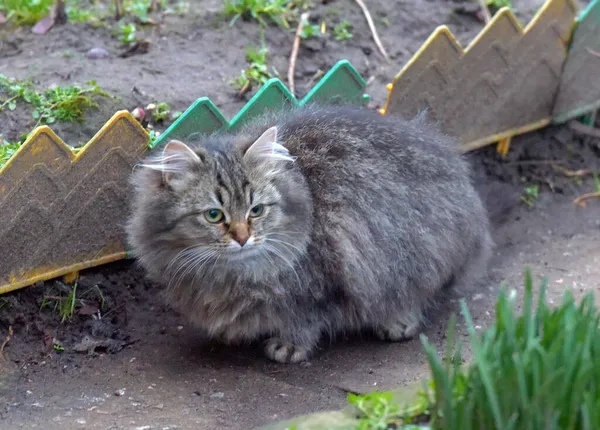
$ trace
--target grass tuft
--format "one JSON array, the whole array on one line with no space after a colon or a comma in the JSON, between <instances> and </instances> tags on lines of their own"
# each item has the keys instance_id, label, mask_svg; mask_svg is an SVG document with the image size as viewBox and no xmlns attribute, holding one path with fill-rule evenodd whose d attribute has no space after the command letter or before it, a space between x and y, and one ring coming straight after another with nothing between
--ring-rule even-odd
<instances>
[{"instance_id":1,"label":"grass tuft","mask_svg":"<svg viewBox=\"0 0 600 430\"><path fill-rule=\"evenodd\" d=\"M600 368L597 364L600 360L600 339L599 314L594 305L594 295L589 293L577 304L572 294L567 290L560 306L550 309L545 301L546 279L542 283L535 308L532 275L527 271L522 313L518 315L514 308L514 300L503 289L497 302L495 323L483 333L476 332L467 307L463 301L462 312L467 324L474 361L463 369L456 364L444 366L433 347L423 338L425 348L433 376L434 392L430 400L431 426L436 429L480 429L485 428L508 429L583 429L600 428ZM460 358L446 354L445 361Z\"/></svg>"},{"instance_id":2,"label":"grass tuft","mask_svg":"<svg viewBox=\"0 0 600 430\"><path fill-rule=\"evenodd\" d=\"M289 0L224 0L224 15L232 18L229 25L232 26L241 18L245 20L257 20L261 25L266 26L268 20L286 28L290 27L289 22L294 16L292 9L295 5L293 1Z\"/></svg>"},{"instance_id":3,"label":"grass tuft","mask_svg":"<svg viewBox=\"0 0 600 430\"><path fill-rule=\"evenodd\" d=\"M557 429L590 430L600 427L600 314L594 305L594 294L590 291L578 304L569 290L565 293L560 306L549 308L545 299L547 281L543 279L538 293L534 295L534 284L531 274L527 270L521 313L515 309L515 291L509 292L503 287L496 304L496 318L492 326L480 333L476 330L466 305L462 302L462 313L468 330L470 348L474 357L471 363L462 366L461 346L455 338L456 316L452 317L448 330L446 350L442 358L425 337L421 335L431 372L430 386L422 392L423 404L415 405L411 413L394 405L386 393L374 393L367 396L352 396L349 400L361 413L360 423L354 430L385 430L393 428L417 428L411 423L421 423L418 428L442 430L516 429L520 430Z\"/></svg>"}]
</instances>

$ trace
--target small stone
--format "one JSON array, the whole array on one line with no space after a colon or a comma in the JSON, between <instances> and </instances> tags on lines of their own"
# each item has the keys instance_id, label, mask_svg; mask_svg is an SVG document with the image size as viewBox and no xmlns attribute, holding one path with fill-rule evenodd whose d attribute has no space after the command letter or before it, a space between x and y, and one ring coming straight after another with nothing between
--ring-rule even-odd
<instances>
[{"instance_id":1,"label":"small stone","mask_svg":"<svg viewBox=\"0 0 600 430\"><path fill-rule=\"evenodd\" d=\"M87 53L87 58L91 60L93 60L104 59L110 57L110 55L106 49L102 48L91 48Z\"/></svg>"},{"instance_id":2,"label":"small stone","mask_svg":"<svg viewBox=\"0 0 600 430\"><path fill-rule=\"evenodd\" d=\"M224 393L222 392L217 392L210 395L210 398L220 399L224 398Z\"/></svg>"},{"instance_id":3,"label":"small stone","mask_svg":"<svg viewBox=\"0 0 600 430\"><path fill-rule=\"evenodd\" d=\"M82 418L78 418L77 420L76 418L76 423L83 425L87 424L86 423L86 420Z\"/></svg>"},{"instance_id":4,"label":"small stone","mask_svg":"<svg viewBox=\"0 0 600 430\"><path fill-rule=\"evenodd\" d=\"M115 396L124 396L126 391L126 390L127 389L123 388L118 390L114 392Z\"/></svg>"}]
</instances>

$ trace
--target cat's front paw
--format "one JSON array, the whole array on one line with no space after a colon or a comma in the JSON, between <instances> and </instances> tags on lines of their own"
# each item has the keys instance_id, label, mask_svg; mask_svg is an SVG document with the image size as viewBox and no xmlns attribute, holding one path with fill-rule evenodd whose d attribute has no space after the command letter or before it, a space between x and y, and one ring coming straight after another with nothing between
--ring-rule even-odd
<instances>
[{"instance_id":1,"label":"cat's front paw","mask_svg":"<svg viewBox=\"0 0 600 430\"><path fill-rule=\"evenodd\" d=\"M421 323L412 323L408 324L398 321L385 326L381 326L376 329L375 333L381 340L395 342L413 339L421 330Z\"/></svg>"},{"instance_id":2,"label":"cat's front paw","mask_svg":"<svg viewBox=\"0 0 600 430\"><path fill-rule=\"evenodd\" d=\"M299 363L307 360L310 352L310 349L294 344L285 342L278 338L271 338L266 342L265 353L268 358L279 363Z\"/></svg>"}]
</instances>

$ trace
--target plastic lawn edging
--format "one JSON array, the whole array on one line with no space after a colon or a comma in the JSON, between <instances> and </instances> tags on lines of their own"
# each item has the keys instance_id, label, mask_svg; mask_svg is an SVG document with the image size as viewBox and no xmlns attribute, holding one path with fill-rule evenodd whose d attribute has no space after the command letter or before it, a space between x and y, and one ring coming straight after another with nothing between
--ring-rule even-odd
<instances>
[{"instance_id":1,"label":"plastic lawn edging","mask_svg":"<svg viewBox=\"0 0 600 430\"><path fill-rule=\"evenodd\" d=\"M458 137L463 153L520 134L546 126L551 122L553 104L560 85L562 69L567 57L567 49L575 22L577 8L572 0L548 0L524 29L509 8L502 8L464 51L447 26L439 26L392 82L384 113L411 118L427 108L430 117L445 133Z\"/></svg>"},{"instance_id":2,"label":"plastic lawn edging","mask_svg":"<svg viewBox=\"0 0 600 430\"><path fill-rule=\"evenodd\" d=\"M42 281L120 259L125 257L124 227L128 213L128 178L139 157L147 151L148 134L126 110L116 113L88 143L75 154L47 125L35 129L20 148L0 170L0 241L3 250L0 262L0 294Z\"/></svg>"},{"instance_id":3,"label":"plastic lawn edging","mask_svg":"<svg viewBox=\"0 0 600 430\"><path fill-rule=\"evenodd\" d=\"M568 57L561 78L561 86L553 110L553 123L557 124L566 122L570 120L593 112L600 108L600 0L593 0L579 16L570 47Z\"/></svg>"},{"instance_id":4,"label":"plastic lawn edging","mask_svg":"<svg viewBox=\"0 0 600 430\"><path fill-rule=\"evenodd\" d=\"M187 140L199 134L209 134L226 129L234 131L238 129L251 119L261 115L268 110L280 109L287 105L301 106L313 102L317 102L326 104L339 103L366 104L369 100L369 96L365 94L366 82L351 64L346 60L342 60L329 70L304 98L299 101L293 96L285 85L277 78L270 79L229 122L214 104L206 96L197 100L161 135L152 143L152 148L159 146L171 139Z\"/></svg>"}]
</instances>

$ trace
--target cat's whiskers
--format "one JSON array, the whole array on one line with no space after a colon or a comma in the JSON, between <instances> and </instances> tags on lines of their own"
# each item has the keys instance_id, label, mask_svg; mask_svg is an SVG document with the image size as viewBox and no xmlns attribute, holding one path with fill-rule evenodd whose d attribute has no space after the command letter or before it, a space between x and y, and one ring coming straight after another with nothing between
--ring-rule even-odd
<instances>
[{"instance_id":1,"label":"cat's whiskers","mask_svg":"<svg viewBox=\"0 0 600 430\"><path fill-rule=\"evenodd\" d=\"M271 238L270 239L268 236L263 239L266 241L276 243L289 247L297 251L299 255L303 254L302 250L296 246L288 242L282 240Z\"/></svg>"},{"instance_id":2,"label":"cat's whiskers","mask_svg":"<svg viewBox=\"0 0 600 430\"><path fill-rule=\"evenodd\" d=\"M299 276L296 270L295 270L293 262L292 262L283 255L281 251L274 246L267 244L269 243L264 243L264 247L267 252L272 252L274 256L276 256L280 258L292 271L295 275L298 281L298 284L301 285L301 281Z\"/></svg>"},{"instance_id":3,"label":"cat's whiskers","mask_svg":"<svg viewBox=\"0 0 600 430\"><path fill-rule=\"evenodd\" d=\"M172 276L168 286L175 285L179 285L191 271L195 270L198 266L202 267L202 264L208 261L217 254L221 254L218 251L218 247L201 245L196 245L185 249L179 253L177 255L168 265L172 268L168 271L171 271L177 262L176 268ZM199 269L194 276L194 280L199 272Z\"/></svg>"}]
</instances>

